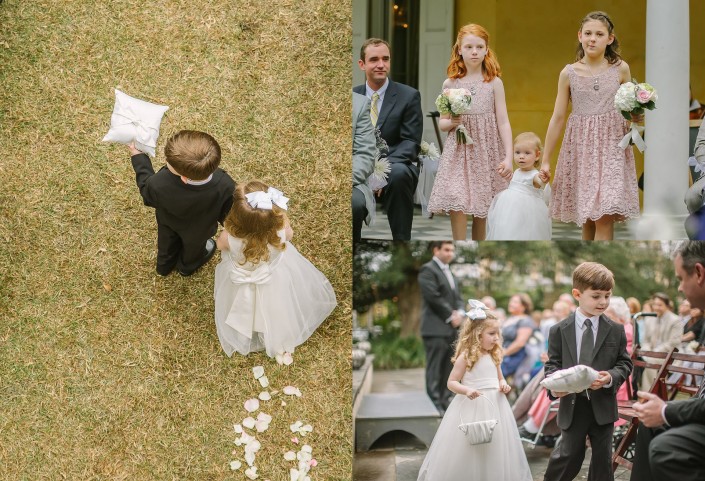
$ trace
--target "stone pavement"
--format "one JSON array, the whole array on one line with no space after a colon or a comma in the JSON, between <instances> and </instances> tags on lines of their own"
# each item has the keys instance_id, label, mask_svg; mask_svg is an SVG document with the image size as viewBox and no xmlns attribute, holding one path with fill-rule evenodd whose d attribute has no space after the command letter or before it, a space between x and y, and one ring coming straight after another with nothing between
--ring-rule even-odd
<instances>
[{"instance_id":1,"label":"stone pavement","mask_svg":"<svg viewBox=\"0 0 705 481\"><path fill-rule=\"evenodd\" d=\"M409 434L397 431L384 436L374 444L373 450L362 453L355 453L353 465L353 481L416 481L418 472L427 451L423 443ZM391 371L375 371L373 375L372 392L397 392L425 390L424 383L424 370L421 368ZM532 449L525 444L525 452L535 480L542 480L551 450L542 446ZM587 479L588 469L591 451L588 449L583 467L576 479L581 480ZM616 481L625 481L629 479L630 472L620 467L615 476Z\"/></svg>"},{"instance_id":2,"label":"stone pavement","mask_svg":"<svg viewBox=\"0 0 705 481\"><path fill-rule=\"evenodd\" d=\"M615 240L633 240L637 239L658 240L673 238L678 239L686 239L687 237L683 224L686 216L677 216L661 221L647 221L640 224L638 220L615 224ZM415 212L412 227L411 239L419 241L443 240L452 238L449 216L437 215L430 219L422 215L421 210L417 205ZM374 224L370 227L363 225L362 234L363 239L391 239L391 233L386 215L378 207ZM552 240L581 240L581 229L577 225L562 223L554 221L552 225ZM471 238L471 222L468 222L467 240Z\"/></svg>"}]
</instances>

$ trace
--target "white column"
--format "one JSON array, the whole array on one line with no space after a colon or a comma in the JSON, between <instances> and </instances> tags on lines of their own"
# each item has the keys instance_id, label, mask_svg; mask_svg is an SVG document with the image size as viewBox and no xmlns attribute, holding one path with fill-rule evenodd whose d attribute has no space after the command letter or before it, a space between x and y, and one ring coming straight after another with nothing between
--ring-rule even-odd
<instances>
[{"instance_id":1,"label":"white column","mask_svg":"<svg viewBox=\"0 0 705 481\"><path fill-rule=\"evenodd\" d=\"M689 95L689 0L647 0L646 21L646 79L637 79L647 81L658 90L657 108L653 111L647 111L645 120L647 148L645 152L644 199L644 219L636 238L649 239L664 239L683 238L684 230L678 228L687 213L683 199L688 183L688 157L689 127L687 111Z\"/></svg>"}]
</instances>

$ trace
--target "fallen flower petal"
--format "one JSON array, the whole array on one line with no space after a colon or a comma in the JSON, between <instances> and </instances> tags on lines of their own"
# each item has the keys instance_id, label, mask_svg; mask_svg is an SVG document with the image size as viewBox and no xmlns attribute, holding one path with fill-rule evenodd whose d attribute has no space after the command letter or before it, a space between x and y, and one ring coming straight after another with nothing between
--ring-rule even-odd
<instances>
[{"instance_id":1,"label":"fallen flower petal","mask_svg":"<svg viewBox=\"0 0 705 481\"><path fill-rule=\"evenodd\" d=\"M260 412L258 415L257 420L262 421L264 421L270 424L273 418L269 415L263 412Z\"/></svg>"},{"instance_id":2,"label":"fallen flower petal","mask_svg":"<svg viewBox=\"0 0 705 481\"><path fill-rule=\"evenodd\" d=\"M234 427L234 432L239 434L243 432L242 430L242 426L239 424L234 424L233 429Z\"/></svg>"},{"instance_id":3,"label":"fallen flower petal","mask_svg":"<svg viewBox=\"0 0 705 481\"><path fill-rule=\"evenodd\" d=\"M312 467L318 466L317 465L318 463L316 459L314 458L313 458L309 461L309 465Z\"/></svg>"},{"instance_id":4,"label":"fallen flower petal","mask_svg":"<svg viewBox=\"0 0 705 481\"><path fill-rule=\"evenodd\" d=\"M284 394L289 395L294 395L298 397L299 397L303 396L299 389L293 386L287 386L283 388L283 390Z\"/></svg>"},{"instance_id":5,"label":"fallen flower petal","mask_svg":"<svg viewBox=\"0 0 705 481\"><path fill-rule=\"evenodd\" d=\"M246 452L245 455L245 459L248 465L251 467L253 466L255 458L255 453L251 452Z\"/></svg>"},{"instance_id":6,"label":"fallen flower petal","mask_svg":"<svg viewBox=\"0 0 705 481\"><path fill-rule=\"evenodd\" d=\"M290 425L290 430L295 433L297 433L302 426L304 424L300 421L296 421L296 422Z\"/></svg>"},{"instance_id":7,"label":"fallen flower petal","mask_svg":"<svg viewBox=\"0 0 705 481\"><path fill-rule=\"evenodd\" d=\"M245 427L249 429L251 429L255 426L256 422L254 418L250 417L248 417L244 419L243 418L242 425Z\"/></svg>"},{"instance_id":8,"label":"fallen flower petal","mask_svg":"<svg viewBox=\"0 0 705 481\"><path fill-rule=\"evenodd\" d=\"M244 404L244 408L245 408L247 412L251 412L255 411L260 408L259 407L259 400L255 398L254 398L247 400Z\"/></svg>"},{"instance_id":9,"label":"fallen flower petal","mask_svg":"<svg viewBox=\"0 0 705 481\"><path fill-rule=\"evenodd\" d=\"M269 392L265 391L264 391L260 393L258 397L261 401L267 401L271 399L271 396Z\"/></svg>"},{"instance_id":10,"label":"fallen flower petal","mask_svg":"<svg viewBox=\"0 0 705 481\"><path fill-rule=\"evenodd\" d=\"M284 454L284 459L288 461L292 461L296 459L296 453L293 451L289 451Z\"/></svg>"},{"instance_id":11,"label":"fallen flower petal","mask_svg":"<svg viewBox=\"0 0 705 481\"><path fill-rule=\"evenodd\" d=\"M257 421L255 425L257 432L261 432L260 433L265 431L268 429L269 423L265 421Z\"/></svg>"},{"instance_id":12,"label":"fallen flower petal","mask_svg":"<svg viewBox=\"0 0 705 481\"><path fill-rule=\"evenodd\" d=\"M245 448L245 452L250 452L255 453L259 451L261 447L261 443L257 440L253 438L246 446Z\"/></svg>"},{"instance_id":13,"label":"fallen flower petal","mask_svg":"<svg viewBox=\"0 0 705 481\"><path fill-rule=\"evenodd\" d=\"M291 441L296 444L299 444L299 441L297 437L293 437L292 439L291 437Z\"/></svg>"},{"instance_id":14,"label":"fallen flower petal","mask_svg":"<svg viewBox=\"0 0 705 481\"><path fill-rule=\"evenodd\" d=\"M281 401L281 405L282 407L287 405L288 404L284 401Z\"/></svg>"},{"instance_id":15,"label":"fallen flower petal","mask_svg":"<svg viewBox=\"0 0 705 481\"><path fill-rule=\"evenodd\" d=\"M308 453L312 453L312 448L310 445L306 444L302 446L301 451L307 452Z\"/></svg>"},{"instance_id":16,"label":"fallen flower petal","mask_svg":"<svg viewBox=\"0 0 705 481\"><path fill-rule=\"evenodd\" d=\"M235 460L230 462L230 469L234 471L238 470L242 465L240 461Z\"/></svg>"},{"instance_id":17,"label":"fallen flower petal","mask_svg":"<svg viewBox=\"0 0 705 481\"><path fill-rule=\"evenodd\" d=\"M262 366L256 366L252 368L252 370L254 374L255 379L259 379L260 377L264 375L264 367Z\"/></svg>"},{"instance_id":18,"label":"fallen flower petal","mask_svg":"<svg viewBox=\"0 0 705 481\"><path fill-rule=\"evenodd\" d=\"M269 386L268 377L263 375L258 379L262 387L265 388Z\"/></svg>"},{"instance_id":19,"label":"fallen flower petal","mask_svg":"<svg viewBox=\"0 0 705 481\"><path fill-rule=\"evenodd\" d=\"M246 470L245 473L245 474L249 479L253 480L257 478L258 477L257 472L257 468L253 466L252 467Z\"/></svg>"}]
</instances>

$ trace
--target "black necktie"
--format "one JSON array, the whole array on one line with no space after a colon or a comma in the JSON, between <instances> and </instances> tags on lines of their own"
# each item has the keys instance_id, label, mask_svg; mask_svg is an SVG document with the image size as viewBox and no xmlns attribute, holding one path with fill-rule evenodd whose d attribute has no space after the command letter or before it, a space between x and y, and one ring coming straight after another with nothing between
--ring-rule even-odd
<instances>
[{"instance_id":1,"label":"black necktie","mask_svg":"<svg viewBox=\"0 0 705 481\"><path fill-rule=\"evenodd\" d=\"M586 365L590 365L592 358L593 351L594 345L594 337L592 329L592 323L589 318L584 321L584 332L582 337L580 354L579 357L579 364Z\"/></svg>"}]
</instances>

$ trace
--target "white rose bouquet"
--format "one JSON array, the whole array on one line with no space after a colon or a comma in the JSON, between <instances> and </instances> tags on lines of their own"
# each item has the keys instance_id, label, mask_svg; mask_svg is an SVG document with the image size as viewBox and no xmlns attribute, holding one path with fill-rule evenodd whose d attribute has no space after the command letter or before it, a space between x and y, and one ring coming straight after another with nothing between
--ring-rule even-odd
<instances>
[{"instance_id":1,"label":"white rose bouquet","mask_svg":"<svg viewBox=\"0 0 705 481\"><path fill-rule=\"evenodd\" d=\"M626 82L620 86L615 96L614 105L627 120L631 120L633 115L639 115L643 114L645 109L652 110L656 108L657 93L655 88L647 83L639 83L632 78L632 82ZM626 148L633 143L639 150L643 152L646 146L640 133L644 129L633 122L630 132L620 141L619 146L622 148Z\"/></svg>"},{"instance_id":2,"label":"white rose bouquet","mask_svg":"<svg viewBox=\"0 0 705 481\"><path fill-rule=\"evenodd\" d=\"M460 115L470 107L472 98L469 90L462 88L457 89L443 89L442 93L437 98L435 102L438 111L442 114ZM472 144L473 142L464 126L462 124L456 128L456 139L458 144Z\"/></svg>"}]
</instances>

